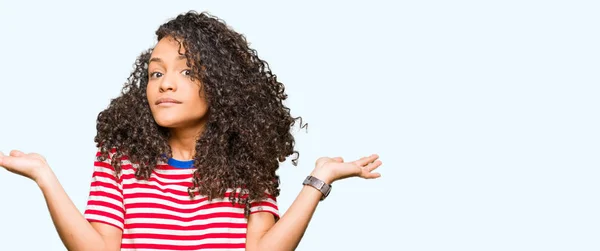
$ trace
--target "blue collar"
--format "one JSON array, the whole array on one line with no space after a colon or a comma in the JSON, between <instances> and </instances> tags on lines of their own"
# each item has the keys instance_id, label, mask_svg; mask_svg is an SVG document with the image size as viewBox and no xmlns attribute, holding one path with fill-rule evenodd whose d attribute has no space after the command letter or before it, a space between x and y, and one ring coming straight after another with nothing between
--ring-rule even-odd
<instances>
[{"instance_id":1,"label":"blue collar","mask_svg":"<svg viewBox=\"0 0 600 251\"><path fill-rule=\"evenodd\" d=\"M185 161L173 159L174 158L169 158L167 164L173 167L177 168L181 168L183 169L188 168L192 168L193 166L194 160L185 160Z\"/></svg>"}]
</instances>

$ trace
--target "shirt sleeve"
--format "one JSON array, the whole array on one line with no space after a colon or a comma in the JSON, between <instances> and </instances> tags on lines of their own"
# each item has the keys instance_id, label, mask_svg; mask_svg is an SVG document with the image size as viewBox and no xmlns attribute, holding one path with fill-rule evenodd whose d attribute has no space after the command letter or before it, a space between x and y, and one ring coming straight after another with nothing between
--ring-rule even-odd
<instances>
[{"instance_id":1,"label":"shirt sleeve","mask_svg":"<svg viewBox=\"0 0 600 251\"><path fill-rule=\"evenodd\" d=\"M97 222L111 225L120 229L123 230L124 226L124 211L122 185L118 178L115 175L115 170L112 166L110 157L103 161L99 161L100 151L98 150L96 154L88 199L84 214L84 217L90 222Z\"/></svg>"},{"instance_id":2,"label":"shirt sleeve","mask_svg":"<svg viewBox=\"0 0 600 251\"><path fill-rule=\"evenodd\" d=\"M267 193L266 198L260 201L256 201L251 203L250 214L261 212L268 212L274 215L277 221L280 217L277 200L276 197L272 196L272 195Z\"/></svg>"}]
</instances>

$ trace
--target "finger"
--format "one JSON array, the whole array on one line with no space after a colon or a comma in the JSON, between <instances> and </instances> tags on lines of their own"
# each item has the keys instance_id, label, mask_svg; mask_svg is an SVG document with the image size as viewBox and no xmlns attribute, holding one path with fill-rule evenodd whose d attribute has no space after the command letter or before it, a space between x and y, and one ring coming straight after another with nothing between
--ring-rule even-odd
<instances>
[{"instance_id":1,"label":"finger","mask_svg":"<svg viewBox=\"0 0 600 251\"><path fill-rule=\"evenodd\" d=\"M367 157L364 157L358 160L354 161L354 163L360 166L364 166L372 162L373 162L379 158L380 157L376 154L373 154Z\"/></svg>"},{"instance_id":2,"label":"finger","mask_svg":"<svg viewBox=\"0 0 600 251\"><path fill-rule=\"evenodd\" d=\"M365 168L368 172L371 172L376 169L383 164L382 163L380 160L378 160L374 162L367 165Z\"/></svg>"},{"instance_id":3,"label":"finger","mask_svg":"<svg viewBox=\"0 0 600 251\"><path fill-rule=\"evenodd\" d=\"M0 160L0 166L1 166L10 170L15 169L19 169L23 167L32 165L33 164L33 160L28 158L24 158L13 156L3 156Z\"/></svg>"},{"instance_id":4,"label":"finger","mask_svg":"<svg viewBox=\"0 0 600 251\"><path fill-rule=\"evenodd\" d=\"M6 166L9 164L7 160L7 159L11 157L3 154L1 155L0 156L0 167L4 168L5 169L9 168Z\"/></svg>"},{"instance_id":5,"label":"finger","mask_svg":"<svg viewBox=\"0 0 600 251\"><path fill-rule=\"evenodd\" d=\"M10 152L10 156L17 157L19 157L25 155L24 153L18 150L13 150Z\"/></svg>"},{"instance_id":6,"label":"finger","mask_svg":"<svg viewBox=\"0 0 600 251\"><path fill-rule=\"evenodd\" d=\"M381 177L381 174L379 173L369 173L363 178L369 179L373 179Z\"/></svg>"},{"instance_id":7,"label":"finger","mask_svg":"<svg viewBox=\"0 0 600 251\"><path fill-rule=\"evenodd\" d=\"M0 166L5 168L9 168L13 165L14 161L12 156L2 155L0 158Z\"/></svg>"}]
</instances>

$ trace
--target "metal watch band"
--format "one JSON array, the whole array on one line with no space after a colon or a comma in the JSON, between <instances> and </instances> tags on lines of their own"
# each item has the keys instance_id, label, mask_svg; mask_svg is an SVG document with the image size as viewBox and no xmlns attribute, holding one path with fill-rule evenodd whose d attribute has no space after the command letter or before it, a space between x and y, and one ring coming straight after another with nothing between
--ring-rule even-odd
<instances>
[{"instance_id":1,"label":"metal watch band","mask_svg":"<svg viewBox=\"0 0 600 251\"><path fill-rule=\"evenodd\" d=\"M329 194L331 190L331 185L330 185L319 179L313 176L307 176L303 183L303 185L308 185L313 187L318 190L323 194L320 200L321 201L325 199Z\"/></svg>"}]
</instances>

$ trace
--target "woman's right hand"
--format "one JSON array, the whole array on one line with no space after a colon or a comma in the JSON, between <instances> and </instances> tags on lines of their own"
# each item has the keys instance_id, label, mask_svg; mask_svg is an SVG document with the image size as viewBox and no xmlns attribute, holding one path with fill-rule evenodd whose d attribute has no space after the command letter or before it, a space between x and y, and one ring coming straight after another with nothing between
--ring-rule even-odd
<instances>
[{"instance_id":1,"label":"woman's right hand","mask_svg":"<svg viewBox=\"0 0 600 251\"><path fill-rule=\"evenodd\" d=\"M0 166L13 173L15 173L28 178L38 183L44 172L50 170L45 158L37 153L32 153L26 154L22 152L17 150L12 150L8 156L0 152Z\"/></svg>"}]
</instances>

